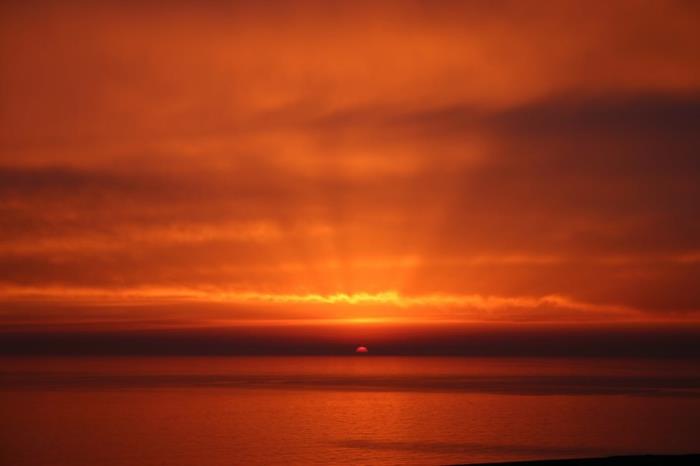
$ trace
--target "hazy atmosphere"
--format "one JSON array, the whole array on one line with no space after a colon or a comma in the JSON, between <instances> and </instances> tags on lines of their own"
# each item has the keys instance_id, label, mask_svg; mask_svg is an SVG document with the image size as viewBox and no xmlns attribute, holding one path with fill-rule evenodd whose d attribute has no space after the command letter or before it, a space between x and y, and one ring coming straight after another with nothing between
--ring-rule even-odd
<instances>
[{"instance_id":1,"label":"hazy atmosphere","mask_svg":"<svg viewBox=\"0 0 700 466\"><path fill-rule=\"evenodd\" d=\"M6 0L0 3L0 464L38 466L425 465L618 455L698 453L700 404L700 2L689 0L476 0L452 1Z\"/></svg>"},{"instance_id":2,"label":"hazy atmosphere","mask_svg":"<svg viewBox=\"0 0 700 466\"><path fill-rule=\"evenodd\" d=\"M0 269L3 327L233 325L255 321L323 320L545 322L697 322L700 308L700 164L697 153L700 134L700 56L697 52L699 8L692 2L405 2L264 2L155 2L4 2L2 7L1 74Z\"/></svg>"}]
</instances>

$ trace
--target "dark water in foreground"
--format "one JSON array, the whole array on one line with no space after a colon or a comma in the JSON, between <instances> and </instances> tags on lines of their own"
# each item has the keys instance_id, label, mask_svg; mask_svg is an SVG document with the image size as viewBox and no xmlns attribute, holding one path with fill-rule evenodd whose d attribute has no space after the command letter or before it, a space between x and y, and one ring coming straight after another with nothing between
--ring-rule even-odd
<instances>
[{"instance_id":1,"label":"dark water in foreground","mask_svg":"<svg viewBox=\"0 0 700 466\"><path fill-rule=\"evenodd\" d=\"M644 453L689 453L700 449L700 366L697 361L429 358L351 357L125 358L0 359L0 464L23 466L140 465L347 464L435 464Z\"/></svg>"}]
</instances>

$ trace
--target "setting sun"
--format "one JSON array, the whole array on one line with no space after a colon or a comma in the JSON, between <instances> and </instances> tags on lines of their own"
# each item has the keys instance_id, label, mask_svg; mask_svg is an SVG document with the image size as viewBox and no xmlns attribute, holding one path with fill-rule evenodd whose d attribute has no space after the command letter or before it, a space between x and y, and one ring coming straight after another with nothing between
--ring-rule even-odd
<instances>
[{"instance_id":1,"label":"setting sun","mask_svg":"<svg viewBox=\"0 0 700 466\"><path fill-rule=\"evenodd\" d=\"M698 440L700 331L700 1L683 0L265 0L162 1L6 0L0 2L0 419L0 457L11 466L186 466L320 464L417 465L615 455L693 453Z\"/></svg>"}]
</instances>

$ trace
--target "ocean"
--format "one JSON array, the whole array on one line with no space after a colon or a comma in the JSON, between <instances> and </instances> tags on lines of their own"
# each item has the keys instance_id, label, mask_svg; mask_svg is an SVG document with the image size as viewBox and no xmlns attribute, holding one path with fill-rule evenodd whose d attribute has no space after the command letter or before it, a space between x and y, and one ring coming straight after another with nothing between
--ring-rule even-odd
<instances>
[{"instance_id":1,"label":"ocean","mask_svg":"<svg viewBox=\"0 0 700 466\"><path fill-rule=\"evenodd\" d=\"M344 357L130 357L0 358L0 464L16 466L66 466L303 465L326 464L380 465L423 465L644 453L692 453L700 449L700 365L694 360L422 357L382 357L361 355Z\"/></svg>"}]
</instances>

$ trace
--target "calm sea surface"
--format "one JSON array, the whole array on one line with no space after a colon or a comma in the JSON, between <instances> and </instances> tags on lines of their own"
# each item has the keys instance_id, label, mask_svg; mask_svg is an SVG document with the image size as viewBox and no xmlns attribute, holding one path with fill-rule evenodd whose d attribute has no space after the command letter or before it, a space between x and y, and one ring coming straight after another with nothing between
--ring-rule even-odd
<instances>
[{"instance_id":1,"label":"calm sea surface","mask_svg":"<svg viewBox=\"0 0 700 466\"><path fill-rule=\"evenodd\" d=\"M149 465L308 465L312 464L423 465L538 458L637 453L684 453L700 451L700 365L695 361L431 358L357 356L353 357L108 358L0 359L0 464L18 466Z\"/></svg>"}]
</instances>

